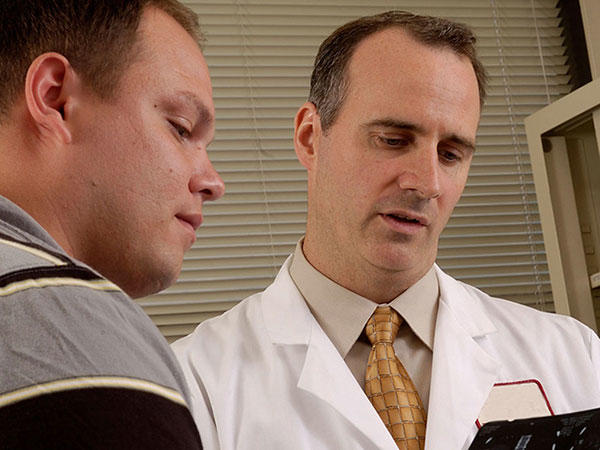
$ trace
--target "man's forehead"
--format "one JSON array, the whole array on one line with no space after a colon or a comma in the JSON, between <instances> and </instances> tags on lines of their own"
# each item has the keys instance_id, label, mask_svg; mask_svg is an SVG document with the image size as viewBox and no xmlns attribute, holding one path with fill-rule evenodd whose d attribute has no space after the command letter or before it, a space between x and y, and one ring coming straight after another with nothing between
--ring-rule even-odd
<instances>
[{"instance_id":1,"label":"man's forehead","mask_svg":"<svg viewBox=\"0 0 600 450\"><path fill-rule=\"evenodd\" d=\"M472 72L476 81L474 70L468 56L457 53L447 45L432 45L422 42L414 37L410 32L398 26L393 26L374 33L364 38L356 47L348 63L348 72L372 72L379 68L395 67L401 69L407 65L418 67L433 61L448 59L458 61ZM412 73L407 70L403 73L408 76Z\"/></svg>"},{"instance_id":2,"label":"man's forehead","mask_svg":"<svg viewBox=\"0 0 600 450\"><path fill-rule=\"evenodd\" d=\"M199 45L191 35L174 19L162 10L150 6L145 11L140 24L138 41L140 48L140 55L135 62L134 77L145 78L154 86L160 96L164 95L196 110L203 119L210 122L214 121L214 108L212 100L212 87L207 65Z\"/></svg>"},{"instance_id":3,"label":"man's forehead","mask_svg":"<svg viewBox=\"0 0 600 450\"><path fill-rule=\"evenodd\" d=\"M349 61L349 67L358 65L380 59L384 54L386 57L393 56L402 56L407 50L413 47L419 47L424 45L417 41L406 31L398 26L393 26L373 33L362 39L355 47Z\"/></svg>"},{"instance_id":4,"label":"man's forehead","mask_svg":"<svg viewBox=\"0 0 600 450\"><path fill-rule=\"evenodd\" d=\"M452 132L472 143L479 119L480 108L478 84L472 65L467 57L457 54L449 48L429 46L416 41L410 34L397 27L375 33L364 40L356 49L349 63L346 78L348 94L342 105L342 111L347 103L353 103L352 112L369 116L368 120L379 119L389 117L398 121L408 121L418 126L422 125L419 115L435 118L455 128ZM357 102L361 102L362 107L358 108ZM458 120L457 114L464 120Z\"/></svg>"},{"instance_id":5,"label":"man's forehead","mask_svg":"<svg viewBox=\"0 0 600 450\"><path fill-rule=\"evenodd\" d=\"M188 59L193 56L203 60L203 55L198 41L184 29L182 25L166 12L158 8L150 6L145 8L137 30L138 36L142 49L150 53L149 57L152 58L152 54L161 51L165 51L173 58Z\"/></svg>"}]
</instances>

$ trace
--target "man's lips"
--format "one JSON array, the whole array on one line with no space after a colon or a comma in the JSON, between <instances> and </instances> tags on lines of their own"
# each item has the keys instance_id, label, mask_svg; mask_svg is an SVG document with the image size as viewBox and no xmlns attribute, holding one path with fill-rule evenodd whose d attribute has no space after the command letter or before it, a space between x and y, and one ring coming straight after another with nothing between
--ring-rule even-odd
<instances>
[{"instance_id":1,"label":"man's lips","mask_svg":"<svg viewBox=\"0 0 600 450\"><path fill-rule=\"evenodd\" d=\"M410 211L394 210L392 211L385 211L379 214L383 217L400 223L412 224L416 225L425 226L425 227L430 225L430 221L427 216Z\"/></svg>"},{"instance_id":2,"label":"man's lips","mask_svg":"<svg viewBox=\"0 0 600 450\"><path fill-rule=\"evenodd\" d=\"M189 225L194 231L196 230L201 226L203 219L201 214L178 214L177 213L176 218L185 223Z\"/></svg>"},{"instance_id":3,"label":"man's lips","mask_svg":"<svg viewBox=\"0 0 600 450\"><path fill-rule=\"evenodd\" d=\"M405 215L395 214L380 214L379 217L381 217L387 228L395 233L406 236L415 236L423 231L426 227L419 219Z\"/></svg>"}]
</instances>

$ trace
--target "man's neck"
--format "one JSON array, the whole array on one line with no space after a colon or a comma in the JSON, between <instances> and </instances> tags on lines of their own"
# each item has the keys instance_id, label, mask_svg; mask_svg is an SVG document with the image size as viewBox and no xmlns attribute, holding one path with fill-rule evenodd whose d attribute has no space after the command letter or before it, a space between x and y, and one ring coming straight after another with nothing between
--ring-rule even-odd
<instances>
[{"instance_id":1,"label":"man's neck","mask_svg":"<svg viewBox=\"0 0 600 450\"><path fill-rule=\"evenodd\" d=\"M388 303L400 295L418 281L427 273L431 266L426 267L422 270L412 269L404 271L395 271L383 269L363 260L355 263L331 255L324 261L319 252L312 252L311 244L307 245L305 240L303 247L304 256L313 267L325 276L341 286L376 303Z\"/></svg>"}]
</instances>

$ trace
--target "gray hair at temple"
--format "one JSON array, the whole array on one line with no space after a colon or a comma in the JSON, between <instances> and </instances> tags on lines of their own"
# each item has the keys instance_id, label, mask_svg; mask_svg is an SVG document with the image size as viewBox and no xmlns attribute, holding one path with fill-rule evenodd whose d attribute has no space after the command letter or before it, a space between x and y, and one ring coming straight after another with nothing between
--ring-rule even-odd
<instances>
[{"instance_id":1,"label":"gray hair at temple","mask_svg":"<svg viewBox=\"0 0 600 450\"><path fill-rule=\"evenodd\" d=\"M388 28L397 27L407 31L417 41L433 47L449 48L457 54L468 57L474 69L479 88L480 104L483 105L485 97L487 78L484 67L477 57L475 48L476 38L473 32L466 26L443 18L419 15L403 11L389 11L376 15L363 17L348 23L335 30L321 45L317 54L311 78L309 101L315 105L320 116L321 126L324 132L334 123L347 93L347 70L348 63L359 43L370 35Z\"/></svg>"}]
</instances>

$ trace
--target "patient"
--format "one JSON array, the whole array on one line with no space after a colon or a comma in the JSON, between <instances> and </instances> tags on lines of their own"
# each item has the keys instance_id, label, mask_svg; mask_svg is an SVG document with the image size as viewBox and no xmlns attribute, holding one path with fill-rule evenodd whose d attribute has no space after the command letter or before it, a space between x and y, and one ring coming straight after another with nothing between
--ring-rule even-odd
<instances>
[{"instance_id":1,"label":"patient","mask_svg":"<svg viewBox=\"0 0 600 450\"><path fill-rule=\"evenodd\" d=\"M125 2L89 0L11 0L0 3L0 80L0 292L0 360L0 448L201 449L200 439L187 405L189 399L181 371L169 347L152 322L131 299L164 289L178 277L184 252L194 243L195 231L202 221L202 203L222 196L223 184L207 157L206 148L214 133L214 111L209 75L198 41L200 37L196 14L174 0L132 0Z\"/></svg>"}]
</instances>

